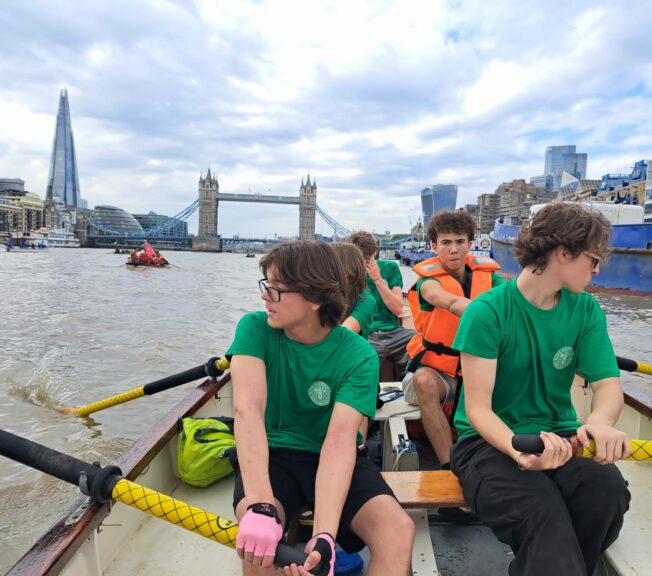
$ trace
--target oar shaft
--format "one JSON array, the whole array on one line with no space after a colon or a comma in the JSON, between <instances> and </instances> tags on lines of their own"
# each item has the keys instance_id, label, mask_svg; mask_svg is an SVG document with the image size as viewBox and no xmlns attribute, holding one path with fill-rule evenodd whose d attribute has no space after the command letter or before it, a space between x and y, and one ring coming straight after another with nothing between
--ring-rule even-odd
<instances>
[{"instance_id":1,"label":"oar shaft","mask_svg":"<svg viewBox=\"0 0 652 576\"><path fill-rule=\"evenodd\" d=\"M625 358L618 356L616 356L617 363L620 370L631 372L637 372L649 375L652 375L652 365Z\"/></svg>"},{"instance_id":2,"label":"oar shaft","mask_svg":"<svg viewBox=\"0 0 652 576\"><path fill-rule=\"evenodd\" d=\"M512 445L515 450L526 453L539 454L544 451L544 443L538 434L515 434L512 439ZM632 461L652 461L652 441L633 439L630 442L630 455L625 459ZM595 457L596 451L595 441L591 439L588 447L585 447L578 441L576 436L571 436L569 439L573 448L573 456L578 457L591 458Z\"/></svg>"},{"instance_id":3,"label":"oar shaft","mask_svg":"<svg viewBox=\"0 0 652 576\"><path fill-rule=\"evenodd\" d=\"M205 511L123 478L121 470L114 465L101 468L0 429L0 454L4 456L79 487L98 504L113 499L227 546L234 548L238 529L237 523ZM302 566L308 556L302 552L284 544L278 544L275 562L280 567L294 563Z\"/></svg>"},{"instance_id":4,"label":"oar shaft","mask_svg":"<svg viewBox=\"0 0 652 576\"><path fill-rule=\"evenodd\" d=\"M210 377L217 377L222 372L217 369L216 363L221 359L216 357L210 359L207 363L187 370L174 375L163 378L147 384L143 386L143 390L144 394L149 395L169 389L179 385L187 383L201 378Z\"/></svg>"},{"instance_id":5,"label":"oar shaft","mask_svg":"<svg viewBox=\"0 0 652 576\"><path fill-rule=\"evenodd\" d=\"M216 377L229 367L229 362L225 359L217 357L213 357L207 363L173 375L158 380L145 385L99 401L82 407L71 409L64 409L68 413L73 413L80 416L85 416L98 411L127 402L145 395L150 395L205 377Z\"/></svg>"},{"instance_id":6,"label":"oar shaft","mask_svg":"<svg viewBox=\"0 0 652 576\"><path fill-rule=\"evenodd\" d=\"M74 409L74 414L81 416L85 416L98 411L127 402L145 395L144 387L141 387L130 390L109 398L81 407Z\"/></svg>"},{"instance_id":7,"label":"oar shaft","mask_svg":"<svg viewBox=\"0 0 652 576\"><path fill-rule=\"evenodd\" d=\"M29 440L0 429L0 454L28 466L72 484L79 485L80 477L82 473L86 475L89 485L93 483L100 472L100 468Z\"/></svg>"}]
</instances>

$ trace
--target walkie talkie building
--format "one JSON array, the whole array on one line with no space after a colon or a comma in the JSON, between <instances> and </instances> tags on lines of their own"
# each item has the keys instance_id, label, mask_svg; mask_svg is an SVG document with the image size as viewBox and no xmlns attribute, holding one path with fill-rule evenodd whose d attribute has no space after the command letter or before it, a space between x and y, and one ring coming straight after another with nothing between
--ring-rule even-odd
<instances>
[{"instance_id":1,"label":"walkie talkie building","mask_svg":"<svg viewBox=\"0 0 652 576\"><path fill-rule=\"evenodd\" d=\"M55 133L52 151L48 183L48 188L52 188L54 201L59 205L72 208L85 208L85 202L81 199L75 150L67 91L62 89L60 96Z\"/></svg>"}]
</instances>

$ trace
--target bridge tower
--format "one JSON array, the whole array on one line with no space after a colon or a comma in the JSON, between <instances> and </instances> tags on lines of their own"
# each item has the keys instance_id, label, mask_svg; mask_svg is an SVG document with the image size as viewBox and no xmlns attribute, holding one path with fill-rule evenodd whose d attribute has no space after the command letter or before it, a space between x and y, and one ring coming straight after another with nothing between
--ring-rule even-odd
<instances>
[{"instance_id":1,"label":"bridge tower","mask_svg":"<svg viewBox=\"0 0 652 576\"><path fill-rule=\"evenodd\" d=\"M220 239L217 233L218 209L218 203L217 196L219 192L219 185L217 177L212 175L210 166L205 177L200 173L199 186L199 199L198 232L197 236L193 238L192 249L199 251L221 251L221 246Z\"/></svg>"},{"instance_id":2,"label":"bridge tower","mask_svg":"<svg viewBox=\"0 0 652 576\"><path fill-rule=\"evenodd\" d=\"M317 190L316 179L311 183L309 174L306 182L302 181L300 189L300 205L299 210L300 214L299 239L307 239L311 240L315 238L315 216L317 197Z\"/></svg>"}]
</instances>

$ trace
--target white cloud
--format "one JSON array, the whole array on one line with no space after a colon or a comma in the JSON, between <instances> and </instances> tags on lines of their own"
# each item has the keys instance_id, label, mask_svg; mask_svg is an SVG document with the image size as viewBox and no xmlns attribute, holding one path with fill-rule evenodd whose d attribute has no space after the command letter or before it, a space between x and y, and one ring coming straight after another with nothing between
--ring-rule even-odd
<instances>
[{"instance_id":1,"label":"white cloud","mask_svg":"<svg viewBox=\"0 0 652 576\"><path fill-rule=\"evenodd\" d=\"M545 146L572 143L589 155L589 177L624 169L637 159L652 157L652 65L647 58L652 7L639 6L634 17L627 1L514 1L304 2L285 0L176 2L160 0L138 3L116 0L112 2L11 4L0 13L0 76L0 177L22 177L30 190L44 194L60 88L68 87L83 197L91 204L112 204L136 212L178 213L196 198L198 175L210 165L224 191L297 195L302 177L318 178L318 204L345 227L403 231L420 215L419 189L438 182L459 184L458 204L473 202L477 194L493 191L501 182L541 174ZM220 207L220 230L223 234L292 235L298 231L298 210L278 206L226 204Z\"/></svg>"}]
</instances>

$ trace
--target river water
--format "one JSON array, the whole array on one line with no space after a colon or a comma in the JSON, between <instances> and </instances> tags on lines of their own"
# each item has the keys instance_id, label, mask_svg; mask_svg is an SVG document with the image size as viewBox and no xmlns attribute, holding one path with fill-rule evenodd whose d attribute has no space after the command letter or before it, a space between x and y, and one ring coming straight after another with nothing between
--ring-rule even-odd
<instances>
[{"instance_id":1,"label":"river water","mask_svg":"<svg viewBox=\"0 0 652 576\"><path fill-rule=\"evenodd\" d=\"M246 312L263 308L257 284L259 258L245 258L243 254L219 254L172 252L164 254L175 267L163 269L139 268L133 270L122 265L128 256L97 249L52 249L45 253L0 253L0 427L86 461L100 460L104 466L114 460L187 393L193 383L100 412L87 419L62 415L55 406L82 406L207 362L211 356L223 355L231 341L238 319ZM4 573L77 498L79 490L0 456L0 573ZM652 299L636 296L599 295L618 355L652 364ZM623 373L623 381L652 392L651 378ZM406 288L415 276L410 269L401 267Z\"/></svg>"}]
</instances>

